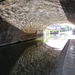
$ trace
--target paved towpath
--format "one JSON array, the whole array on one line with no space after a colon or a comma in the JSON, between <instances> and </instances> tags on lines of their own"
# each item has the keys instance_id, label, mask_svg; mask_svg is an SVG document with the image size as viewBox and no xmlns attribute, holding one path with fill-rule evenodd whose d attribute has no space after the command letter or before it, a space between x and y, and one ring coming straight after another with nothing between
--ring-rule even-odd
<instances>
[{"instance_id":1,"label":"paved towpath","mask_svg":"<svg viewBox=\"0 0 75 75\"><path fill-rule=\"evenodd\" d=\"M75 75L75 40L74 39L70 39L65 46L61 53L58 57L52 70L50 74L51 75Z\"/></svg>"},{"instance_id":2,"label":"paved towpath","mask_svg":"<svg viewBox=\"0 0 75 75\"><path fill-rule=\"evenodd\" d=\"M75 40L70 40L70 43L68 48L67 51L64 61L63 70L62 75L75 75Z\"/></svg>"}]
</instances>

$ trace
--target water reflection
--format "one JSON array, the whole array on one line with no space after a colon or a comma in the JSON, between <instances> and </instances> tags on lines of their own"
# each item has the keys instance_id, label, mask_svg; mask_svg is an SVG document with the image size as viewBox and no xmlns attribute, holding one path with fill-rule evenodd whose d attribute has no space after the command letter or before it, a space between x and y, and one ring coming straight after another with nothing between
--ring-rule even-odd
<instances>
[{"instance_id":1,"label":"water reflection","mask_svg":"<svg viewBox=\"0 0 75 75\"><path fill-rule=\"evenodd\" d=\"M51 68L53 63L54 62L56 57L59 53L58 51L54 51L54 48L49 47L41 42L34 41L30 41L28 42L24 42L16 44L6 46L2 47L0 47L0 75L49 75L50 73Z\"/></svg>"}]
</instances>

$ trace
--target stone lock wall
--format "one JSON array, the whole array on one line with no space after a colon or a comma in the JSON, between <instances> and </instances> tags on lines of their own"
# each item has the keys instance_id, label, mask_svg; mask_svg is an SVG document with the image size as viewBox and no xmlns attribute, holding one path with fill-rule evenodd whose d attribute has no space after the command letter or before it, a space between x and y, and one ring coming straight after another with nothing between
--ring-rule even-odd
<instances>
[{"instance_id":1,"label":"stone lock wall","mask_svg":"<svg viewBox=\"0 0 75 75\"><path fill-rule=\"evenodd\" d=\"M8 23L1 18L0 19L0 46L3 45L4 45L17 42L30 39L33 38L35 38L36 34L34 33L30 33L32 34L28 33L25 33L21 30L15 27L9 23Z\"/></svg>"}]
</instances>

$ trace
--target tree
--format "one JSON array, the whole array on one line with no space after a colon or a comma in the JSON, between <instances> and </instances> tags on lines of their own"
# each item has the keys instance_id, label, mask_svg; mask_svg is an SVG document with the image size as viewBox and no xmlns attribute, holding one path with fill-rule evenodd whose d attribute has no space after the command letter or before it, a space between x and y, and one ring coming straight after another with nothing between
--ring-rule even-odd
<instances>
[{"instance_id":1,"label":"tree","mask_svg":"<svg viewBox=\"0 0 75 75\"><path fill-rule=\"evenodd\" d=\"M70 26L67 25L66 27L66 31L69 31L70 30Z\"/></svg>"}]
</instances>

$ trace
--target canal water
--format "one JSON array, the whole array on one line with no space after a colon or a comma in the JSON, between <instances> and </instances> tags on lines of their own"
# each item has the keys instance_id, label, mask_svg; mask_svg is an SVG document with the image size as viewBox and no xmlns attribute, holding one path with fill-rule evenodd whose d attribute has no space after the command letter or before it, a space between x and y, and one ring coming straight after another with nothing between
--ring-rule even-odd
<instances>
[{"instance_id":1,"label":"canal water","mask_svg":"<svg viewBox=\"0 0 75 75\"><path fill-rule=\"evenodd\" d=\"M58 51L54 50L54 48L48 46L42 42L41 41L31 40L32 41L22 42L21 42L10 45L0 47L0 75L49 75L53 64L56 58L59 54L60 52L57 50Z\"/></svg>"}]
</instances>

